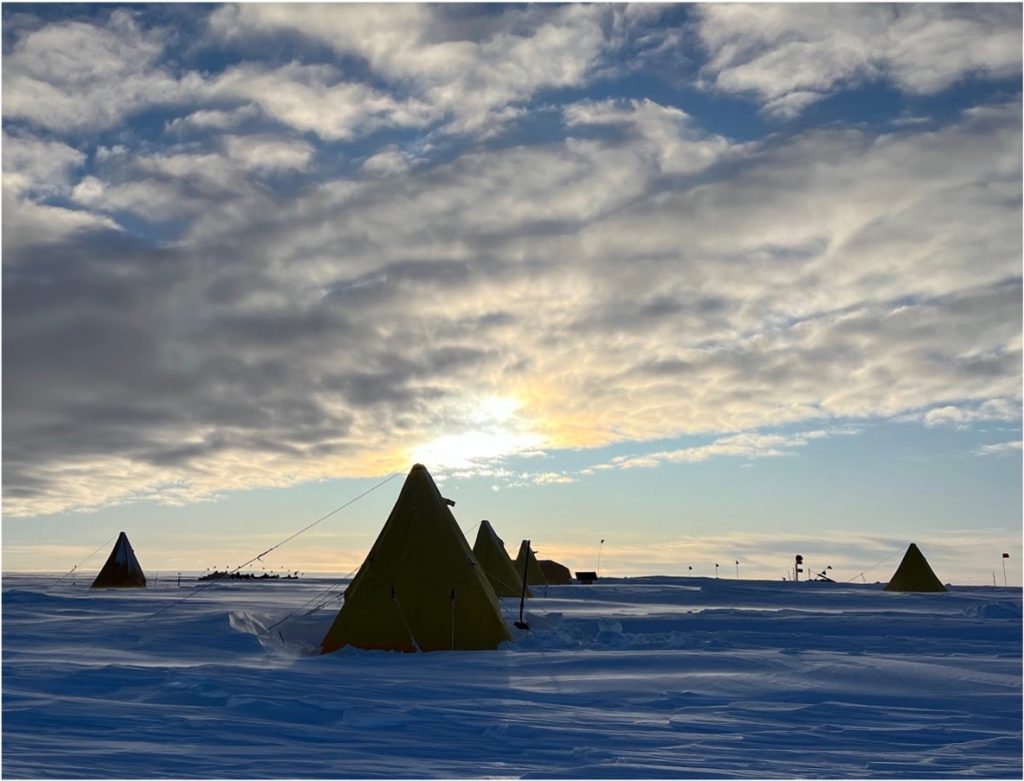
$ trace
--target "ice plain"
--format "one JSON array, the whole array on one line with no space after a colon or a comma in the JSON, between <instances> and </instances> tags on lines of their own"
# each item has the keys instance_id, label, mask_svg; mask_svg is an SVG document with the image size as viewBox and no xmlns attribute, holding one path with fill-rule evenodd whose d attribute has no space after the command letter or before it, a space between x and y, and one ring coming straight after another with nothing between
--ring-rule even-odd
<instances>
[{"instance_id":1,"label":"ice plain","mask_svg":"<svg viewBox=\"0 0 1024 781\"><path fill-rule=\"evenodd\" d=\"M315 655L316 646L338 609L343 583L322 578L269 582L219 582L200 591L195 579L158 581L145 590L90 590L87 580L5 574L2 611L3 776L9 778L875 778L1022 778L1022 602L1019 588L955 587L946 594L890 594L880 585L664 577L604 579L593 585L550 586L526 605L530 628L495 652L388 653L346 649L328 656ZM323 608L267 629L305 603L329 601ZM511 627L519 602L507 598L501 602Z\"/></svg>"}]
</instances>

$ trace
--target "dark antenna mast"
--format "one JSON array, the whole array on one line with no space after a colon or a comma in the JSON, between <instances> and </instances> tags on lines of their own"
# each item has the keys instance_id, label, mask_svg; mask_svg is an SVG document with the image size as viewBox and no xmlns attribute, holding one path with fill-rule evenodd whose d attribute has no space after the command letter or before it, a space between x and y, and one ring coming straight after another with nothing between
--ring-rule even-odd
<instances>
[{"instance_id":1,"label":"dark antenna mast","mask_svg":"<svg viewBox=\"0 0 1024 781\"><path fill-rule=\"evenodd\" d=\"M529 627L528 623L524 621L523 615L524 611L525 599L527 588L527 576L530 551L530 541L526 540L526 554L524 557L524 564L522 576L522 589L520 603L519 620L513 623L517 628L529 631Z\"/></svg>"}]
</instances>

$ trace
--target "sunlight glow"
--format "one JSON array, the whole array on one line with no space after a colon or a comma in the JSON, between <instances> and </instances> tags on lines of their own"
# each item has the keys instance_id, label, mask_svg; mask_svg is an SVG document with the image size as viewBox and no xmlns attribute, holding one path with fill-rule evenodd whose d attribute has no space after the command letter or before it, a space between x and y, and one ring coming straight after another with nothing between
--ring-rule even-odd
<instances>
[{"instance_id":1,"label":"sunlight glow","mask_svg":"<svg viewBox=\"0 0 1024 781\"><path fill-rule=\"evenodd\" d=\"M424 464L433 469L449 469L468 470L482 462L492 461L538 448L544 440L541 436L528 430L527 424L515 415L521 404L513 398L501 397L489 397L473 404L464 416L465 423L461 432L444 434L417 448L412 452L412 461Z\"/></svg>"}]
</instances>

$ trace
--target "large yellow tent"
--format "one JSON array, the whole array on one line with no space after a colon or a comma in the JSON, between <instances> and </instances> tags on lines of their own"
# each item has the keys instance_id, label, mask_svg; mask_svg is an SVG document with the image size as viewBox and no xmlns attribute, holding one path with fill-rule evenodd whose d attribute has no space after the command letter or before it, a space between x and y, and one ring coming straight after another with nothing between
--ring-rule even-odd
<instances>
[{"instance_id":1,"label":"large yellow tent","mask_svg":"<svg viewBox=\"0 0 1024 781\"><path fill-rule=\"evenodd\" d=\"M108 558L90 588L145 588L147 584L146 578L124 531L121 531Z\"/></svg>"},{"instance_id":2,"label":"large yellow tent","mask_svg":"<svg viewBox=\"0 0 1024 781\"><path fill-rule=\"evenodd\" d=\"M884 590L891 591L914 592L943 592L948 591L934 573L923 554L913 542L908 548L901 563Z\"/></svg>"},{"instance_id":3,"label":"large yellow tent","mask_svg":"<svg viewBox=\"0 0 1024 781\"><path fill-rule=\"evenodd\" d=\"M413 466L391 513L362 566L346 590L342 607L322 642L321 651L327 654L347 645L367 649L416 651L493 649L510 637L495 592L471 551L447 504L424 465Z\"/></svg>"},{"instance_id":4,"label":"large yellow tent","mask_svg":"<svg viewBox=\"0 0 1024 781\"><path fill-rule=\"evenodd\" d=\"M499 538L488 520L483 520L480 524L473 548L474 555L490 581L498 597L520 597L523 592L521 570L517 570L506 550L503 541ZM533 596L527 588L525 596Z\"/></svg>"},{"instance_id":5,"label":"large yellow tent","mask_svg":"<svg viewBox=\"0 0 1024 781\"><path fill-rule=\"evenodd\" d=\"M526 577L528 585L547 585L548 581L544 573L539 566L533 551L530 547L528 540L523 540L516 561L516 571L522 573L524 570L524 562L526 569Z\"/></svg>"}]
</instances>

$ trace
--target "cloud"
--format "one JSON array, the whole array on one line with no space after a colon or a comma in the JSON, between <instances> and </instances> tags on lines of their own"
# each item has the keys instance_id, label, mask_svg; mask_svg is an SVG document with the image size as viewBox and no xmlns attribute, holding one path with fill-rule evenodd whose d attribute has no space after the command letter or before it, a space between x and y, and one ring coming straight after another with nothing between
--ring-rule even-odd
<instances>
[{"instance_id":1,"label":"cloud","mask_svg":"<svg viewBox=\"0 0 1024 781\"><path fill-rule=\"evenodd\" d=\"M548 467L504 476L507 455L701 435L710 445L647 456L654 462L798 452L806 440L776 430L832 431L832 419L949 418L1019 407L1021 364L1020 102L974 106L946 124L908 125L894 131L836 125L738 143L708 129L682 107L639 98L601 99L578 92L633 30L615 9L587 6L514 8L474 14L461 7L419 6L369 7L248 5L214 10L207 47L227 46L230 66L202 75L193 94L155 34L129 11L115 11L101 24L59 22L23 30L12 46L13 72L72 84L64 64L48 64L59 40L106 47L82 98L53 98L65 124L49 126L18 102L4 140L4 508L15 516L153 498L181 504L252 486L282 486L330 476L377 475L404 468L415 452L457 451L473 474L493 473L495 484L576 479L577 474ZM169 95L181 120L124 121L155 97L125 99L101 111L83 105L131 74L175 80ZM534 135L480 138L520 110L543 127ZM501 419L489 398L514 401L516 415ZM275 57L252 58L276 40ZM437 128L474 132L456 140ZM32 65L26 52L51 52ZM550 49L560 57L526 61ZM99 138L88 128L115 125Z\"/></svg>"},{"instance_id":2,"label":"cloud","mask_svg":"<svg viewBox=\"0 0 1024 781\"><path fill-rule=\"evenodd\" d=\"M567 126L620 125L630 127L652 149L661 172L668 174L689 174L698 172L708 167L730 149L730 143L723 137L701 131L687 114L679 109L660 105L649 99L622 101L585 101L567 106L563 111Z\"/></svg>"},{"instance_id":3,"label":"cloud","mask_svg":"<svg viewBox=\"0 0 1024 781\"><path fill-rule=\"evenodd\" d=\"M231 110L203 109L192 112L182 117L177 117L167 123L167 130L176 133L186 133L192 131L201 131L207 129L228 130L255 119L261 113L255 104L248 104Z\"/></svg>"},{"instance_id":4,"label":"cloud","mask_svg":"<svg viewBox=\"0 0 1024 781\"><path fill-rule=\"evenodd\" d=\"M37 138L26 134L11 134L4 130L3 135L3 170L4 188L16 196L44 197L55 195L65 195L70 192L72 173L82 166L87 157L81 151L58 141Z\"/></svg>"},{"instance_id":5,"label":"cloud","mask_svg":"<svg viewBox=\"0 0 1024 781\"><path fill-rule=\"evenodd\" d=\"M230 136L225 139L227 155L247 170L265 171L286 170L302 170L308 167L314 155L314 148L306 142L279 138L271 136Z\"/></svg>"},{"instance_id":6,"label":"cloud","mask_svg":"<svg viewBox=\"0 0 1024 781\"><path fill-rule=\"evenodd\" d=\"M765 458L792 455L796 449L806 446L811 441L840 433L851 433L847 431L814 430L795 434L771 434L756 432L746 432L721 438L707 445L652 453L640 456L620 456L613 459L611 463L615 468L625 469L641 467L648 468L667 463L696 463L720 456L751 458Z\"/></svg>"},{"instance_id":7,"label":"cloud","mask_svg":"<svg viewBox=\"0 0 1024 781\"><path fill-rule=\"evenodd\" d=\"M384 149L368 158L362 163L362 171L372 176L384 176L404 173L414 166L417 160L414 155L392 146Z\"/></svg>"},{"instance_id":8,"label":"cloud","mask_svg":"<svg viewBox=\"0 0 1024 781\"><path fill-rule=\"evenodd\" d=\"M80 458L85 470L127 475L118 458L149 465L150 479L89 481L96 502L123 495L130 484L185 479L196 496L224 485L276 484L334 471L390 468L403 443L427 442L432 432L473 428L458 400L496 393L518 398L537 443L571 446L712 431L739 431L830 416L893 415L928 404L1013 397L1019 380L1019 284L995 281L1014 275L1013 240L982 269L971 263L977 245L1005 235L995 203L981 216L974 205L989 199L1001 175L976 147L1001 147L999 122L970 136L960 128L865 149L861 134L824 134L748 154L746 174L688 189L647 194L658 168L633 165L639 141L565 141L561 147L466 154L449 165L338 189L318 188L268 213L257 196L226 199L218 164L201 155L144 155L108 164L145 177L115 185L121 208L176 209L233 231L224 209L263 214L244 234L231 233L231 250L211 266L187 244L164 254L83 247L55 254L30 277L11 280L12 300L38 301L34 308L7 307L5 396L18 414L5 444L12 485L33 475L45 488L26 488L26 509L83 501L56 466ZM846 187L835 201L833 179L792 179L793 158L829 161L843 185L847 163L875 169L889 181ZM954 182L959 213L978 218L941 228L951 240L939 253L902 253L909 234L933 243L936 209L947 212ZM847 214L833 223L811 207L782 234L761 229L824 198ZM907 194L896 233L885 227L892 201L876 202L878 186ZM82 452L48 450L54 426L78 429ZM922 161L947 145L965 162L923 175ZM883 252L896 246L907 271L898 274ZM857 224L872 225L870 251L859 244ZM244 452L253 468L225 480ZM52 365L38 365L39 344L51 344ZM431 322L430 341L419 334Z\"/></svg>"},{"instance_id":9,"label":"cloud","mask_svg":"<svg viewBox=\"0 0 1024 781\"><path fill-rule=\"evenodd\" d=\"M823 131L743 152L743 169L693 185L665 187L646 136L465 153L453 161L381 179L325 183L275 206L228 156L208 153L106 154L107 176L97 205L194 219L188 241L160 252L80 242L35 259L32 273L6 280L14 306L5 308L5 398L12 411L5 448L10 513L120 500L181 480L192 498L243 485L281 485L326 474L377 473L399 467L417 445L476 431L467 398L515 397L532 439L521 447L575 447L686 434L741 432L832 417L892 416L923 408L1016 398L1020 371L1020 296L1013 173L1019 132L997 111L947 129L871 139L862 132ZM720 442L745 456L772 451L771 440ZM54 447L54 430L76 430L76 447ZM975 264L981 246L990 260Z\"/></svg>"},{"instance_id":10,"label":"cloud","mask_svg":"<svg viewBox=\"0 0 1024 781\"><path fill-rule=\"evenodd\" d=\"M214 99L243 101L248 105L256 105L268 116L294 129L312 132L327 140L347 140L385 126L421 126L429 123L436 113L426 104L418 101L400 101L385 93L358 82L343 80L337 69L326 65L306 65L291 63L280 68L269 69L250 64L233 67L213 79L209 85L209 94Z\"/></svg>"},{"instance_id":11,"label":"cloud","mask_svg":"<svg viewBox=\"0 0 1024 781\"><path fill-rule=\"evenodd\" d=\"M104 216L46 203L50 198L64 198L71 195L75 173L85 164L86 157L81 151L61 142L36 137L24 132L10 133L3 132L3 212L4 246L10 249L62 241L79 232L102 229L115 229L115 224Z\"/></svg>"},{"instance_id":12,"label":"cloud","mask_svg":"<svg viewBox=\"0 0 1024 781\"><path fill-rule=\"evenodd\" d=\"M159 61L167 43L173 36L168 30L145 30L137 23L138 13L125 9L116 9L109 14L105 24L90 24L78 21L57 22L25 32L4 55L3 89L4 93L3 110L5 119L23 119L37 126L60 132L81 129L100 129L113 127L127 116L150 106L182 103L201 91L202 79L198 74L189 73L179 78Z\"/></svg>"},{"instance_id":13,"label":"cloud","mask_svg":"<svg viewBox=\"0 0 1024 781\"><path fill-rule=\"evenodd\" d=\"M991 399L977 405L967 406L958 406L948 405L932 409L924 413L921 419L926 427L949 426L962 429L982 421L1010 421L1020 419L1021 415L1021 406L1019 401L1013 401L1009 399Z\"/></svg>"},{"instance_id":14,"label":"cloud","mask_svg":"<svg viewBox=\"0 0 1024 781\"><path fill-rule=\"evenodd\" d=\"M320 6L243 4L224 7L211 14L210 27L215 34L229 40L285 32L298 33L327 46L339 54L362 58L377 76L411 91L421 106L430 106L448 119L450 131L479 132L511 105L526 100L541 90L582 85L589 71L599 63L605 44L601 23L608 11L594 6L571 6L554 9L510 8L497 15L470 13L456 7L420 5L390 6L331 6L328 13ZM366 96L342 96L341 103L359 106ZM428 119L427 113L412 111L408 118ZM308 103L308 111L315 112L315 104ZM380 95L369 102L381 103Z\"/></svg>"},{"instance_id":15,"label":"cloud","mask_svg":"<svg viewBox=\"0 0 1024 781\"><path fill-rule=\"evenodd\" d=\"M526 477L531 483L538 485L565 484L576 482L573 477L562 472L542 472L544 473L533 474Z\"/></svg>"},{"instance_id":16,"label":"cloud","mask_svg":"<svg viewBox=\"0 0 1024 781\"><path fill-rule=\"evenodd\" d=\"M886 81L910 94L933 94L969 77L1005 78L1019 74L1021 66L1020 9L1009 6L914 5L765 5L709 4L696 7L698 37L710 55L704 69L709 87L728 93L755 95L767 113L787 118L842 88L880 80Z\"/></svg>"},{"instance_id":17,"label":"cloud","mask_svg":"<svg viewBox=\"0 0 1024 781\"><path fill-rule=\"evenodd\" d=\"M1020 440L990 444L981 446L974 451L975 455L984 456L993 456L1009 455L1021 450L1022 444Z\"/></svg>"},{"instance_id":18,"label":"cloud","mask_svg":"<svg viewBox=\"0 0 1024 781\"><path fill-rule=\"evenodd\" d=\"M69 196L75 204L122 218L125 214L157 223L192 218L200 228L204 217L223 226L223 213L238 212L240 202L246 204L246 211L260 205L268 207L271 202L262 180L269 175L302 171L308 168L315 155L314 147L307 142L286 136L262 133L253 135L223 134L204 148L189 144L172 145L154 154L133 152L121 145L97 148L95 155L96 172L80 179Z\"/></svg>"}]
</instances>

